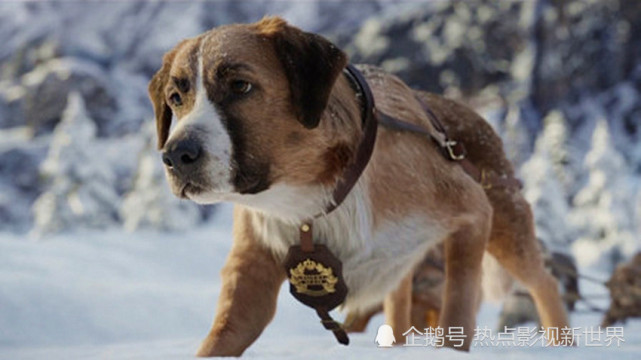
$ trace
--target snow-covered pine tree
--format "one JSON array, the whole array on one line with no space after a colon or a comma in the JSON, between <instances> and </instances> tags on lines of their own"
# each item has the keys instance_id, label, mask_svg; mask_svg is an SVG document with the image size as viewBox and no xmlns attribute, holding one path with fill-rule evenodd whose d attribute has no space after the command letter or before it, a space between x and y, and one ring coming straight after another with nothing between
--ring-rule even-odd
<instances>
[{"instance_id":1,"label":"snow-covered pine tree","mask_svg":"<svg viewBox=\"0 0 641 360\"><path fill-rule=\"evenodd\" d=\"M542 143L536 146L544 146L548 148L552 163L554 172L561 183L566 193L572 190L569 188L574 184L576 177L576 160L571 154L568 143L568 135L567 122L562 112L557 110L552 110L544 119L544 126Z\"/></svg>"},{"instance_id":2,"label":"snow-covered pine tree","mask_svg":"<svg viewBox=\"0 0 641 360\"><path fill-rule=\"evenodd\" d=\"M95 151L96 125L87 113L82 96L75 91L69 95L61 121L55 128L50 148L46 159L41 166L41 176L49 182L47 190L37 199L32 208L35 222L32 233L36 236L63 231L67 229L80 227L101 228L115 224L118 219L117 211L119 198L115 190L115 176L111 169L101 161L101 155Z\"/></svg>"},{"instance_id":3,"label":"snow-covered pine tree","mask_svg":"<svg viewBox=\"0 0 641 360\"><path fill-rule=\"evenodd\" d=\"M504 121L504 130L501 136L504 140L504 147L507 157L513 165L517 168L523 164L526 159L524 154L528 154L530 151L530 137L520 115L521 109L516 105L508 105Z\"/></svg>"},{"instance_id":4,"label":"snow-covered pine tree","mask_svg":"<svg viewBox=\"0 0 641 360\"><path fill-rule=\"evenodd\" d=\"M632 180L623 157L614 147L611 142L611 137L607 121L601 118L596 124L592 137L591 148L585 158L584 165L588 172L588 181L573 199L574 209L570 217L571 221L578 229L580 237L573 245L573 251L581 266L597 265L602 267L606 270L611 270L619 261L632 255L639 248L638 237L635 232L634 211L634 201Z\"/></svg>"},{"instance_id":5,"label":"snow-covered pine tree","mask_svg":"<svg viewBox=\"0 0 641 360\"><path fill-rule=\"evenodd\" d=\"M573 237L573 229L568 226L567 219L569 211L566 192L564 185L565 176L564 167L567 157L565 127L564 118L560 112L552 111L544 120L544 128L536 140L534 152L527 162L521 167L521 173L524 183L524 195L532 207L534 213L537 237L542 240L551 251L567 253Z\"/></svg>"}]
</instances>

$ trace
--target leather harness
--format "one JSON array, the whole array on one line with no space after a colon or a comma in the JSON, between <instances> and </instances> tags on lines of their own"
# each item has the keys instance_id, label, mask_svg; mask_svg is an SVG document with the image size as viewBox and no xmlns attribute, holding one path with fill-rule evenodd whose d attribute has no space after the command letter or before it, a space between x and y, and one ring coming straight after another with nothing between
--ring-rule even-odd
<instances>
[{"instance_id":1,"label":"leather harness","mask_svg":"<svg viewBox=\"0 0 641 360\"><path fill-rule=\"evenodd\" d=\"M514 188L521 189L521 181L512 177L489 176L484 170L479 170L466 156L466 149L462 143L451 139L439 119L421 98L416 97L437 133L433 133L424 127L400 120L376 110L373 94L366 80L360 71L350 64L344 71L361 100L362 114L362 139L352 163L346 167L332 194L332 201L323 212L302 222L299 231L300 243L290 248L284 262L284 266L290 281L290 291L295 298L316 310L324 327L333 332L338 342L345 345L349 344L349 339L341 324L332 319L329 312L344 301L348 290L342 275L342 264L325 245L314 244L313 235L313 220L330 213L340 205L355 185L369 162L374 148L378 123L389 129L426 135L437 144L446 159L457 162L467 174L486 189L497 187Z\"/></svg>"}]
</instances>

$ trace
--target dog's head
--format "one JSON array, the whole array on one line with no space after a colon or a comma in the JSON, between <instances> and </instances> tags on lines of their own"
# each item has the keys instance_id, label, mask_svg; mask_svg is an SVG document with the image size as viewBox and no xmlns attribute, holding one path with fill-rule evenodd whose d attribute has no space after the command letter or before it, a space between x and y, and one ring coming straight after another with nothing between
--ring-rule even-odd
<instances>
[{"instance_id":1,"label":"dog's head","mask_svg":"<svg viewBox=\"0 0 641 360\"><path fill-rule=\"evenodd\" d=\"M223 26L182 42L164 56L162 68L155 74L149 85L149 93L154 106L157 124L158 143L172 190L176 195L202 203L210 203L232 199L236 196L262 193L278 184L303 185L317 182L327 176L327 161L336 161L337 153L335 135L319 124L338 76L346 65L346 55L327 40L317 35L301 31L279 18L270 17L253 24ZM172 118L177 121L172 128Z\"/></svg>"}]
</instances>

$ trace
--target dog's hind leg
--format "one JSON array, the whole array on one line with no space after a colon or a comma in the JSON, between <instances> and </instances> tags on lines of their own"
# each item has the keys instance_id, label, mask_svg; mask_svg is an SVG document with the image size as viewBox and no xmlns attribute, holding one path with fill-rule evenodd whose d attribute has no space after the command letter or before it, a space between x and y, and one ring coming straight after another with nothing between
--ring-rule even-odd
<instances>
[{"instance_id":1,"label":"dog's hind leg","mask_svg":"<svg viewBox=\"0 0 641 360\"><path fill-rule=\"evenodd\" d=\"M570 341L563 341L560 332L562 328L569 326L566 312L559 292L557 280L545 269L540 247L536 239L535 234L532 213L530 207L521 194L504 189L490 189L488 195L494 207L493 227L488 248L489 253L493 255L505 269L525 286L533 297L542 326L546 328L548 340L551 344L563 344Z\"/></svg>"},{"instance_id":2,"label":"dog's hind leg","mask_svg":"<svg viewBox=\"0 0 641 360\"><path fill-rule=\"evenodd\" d=\"M248 225L249 220L242 210L237 207L234 211L233 245L221 274L223 284L218 301L216 315L212 329L199 348L196 356L240 356L246 348L252 344L271 320L275 312L279 289L286 276L285 271L275 259L270 251L261 245L255 237L254 230Z\"/></svg>"},{"instance_id":3,"label":"dog's hind leg","mask_svg":"<svg viewBox=\"0 0 641 360\"><path fill-rule=\"evenodd\" d=\"M481 267L483 257L490 232L491 210L487 210L483 215L476 215L477 219L462 226L445 240L444 245L446 263L445 276L446 277L442 303L443 307L440 315L439 326L444 332L443 345L457 349L467 351L472 343L480 293Z\"/></svg>"}]
</instances>

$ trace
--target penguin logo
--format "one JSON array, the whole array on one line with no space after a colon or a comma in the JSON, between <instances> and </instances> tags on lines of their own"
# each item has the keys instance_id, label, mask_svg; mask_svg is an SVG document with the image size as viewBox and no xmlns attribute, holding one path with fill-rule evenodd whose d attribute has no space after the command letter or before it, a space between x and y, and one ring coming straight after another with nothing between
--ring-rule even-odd
<instances>
[{"instance_id":1,"label":"penguin logo","mask_svg":"<svg viewBox=\"0 0 641 360\"><path fill-rule=\"evenodd\" d=\"M385 324L379 327L375 340L379 347L392 347L392 344L396 342L393 332L393 328L389 325Z\"/></svg>"}]
</instances>

